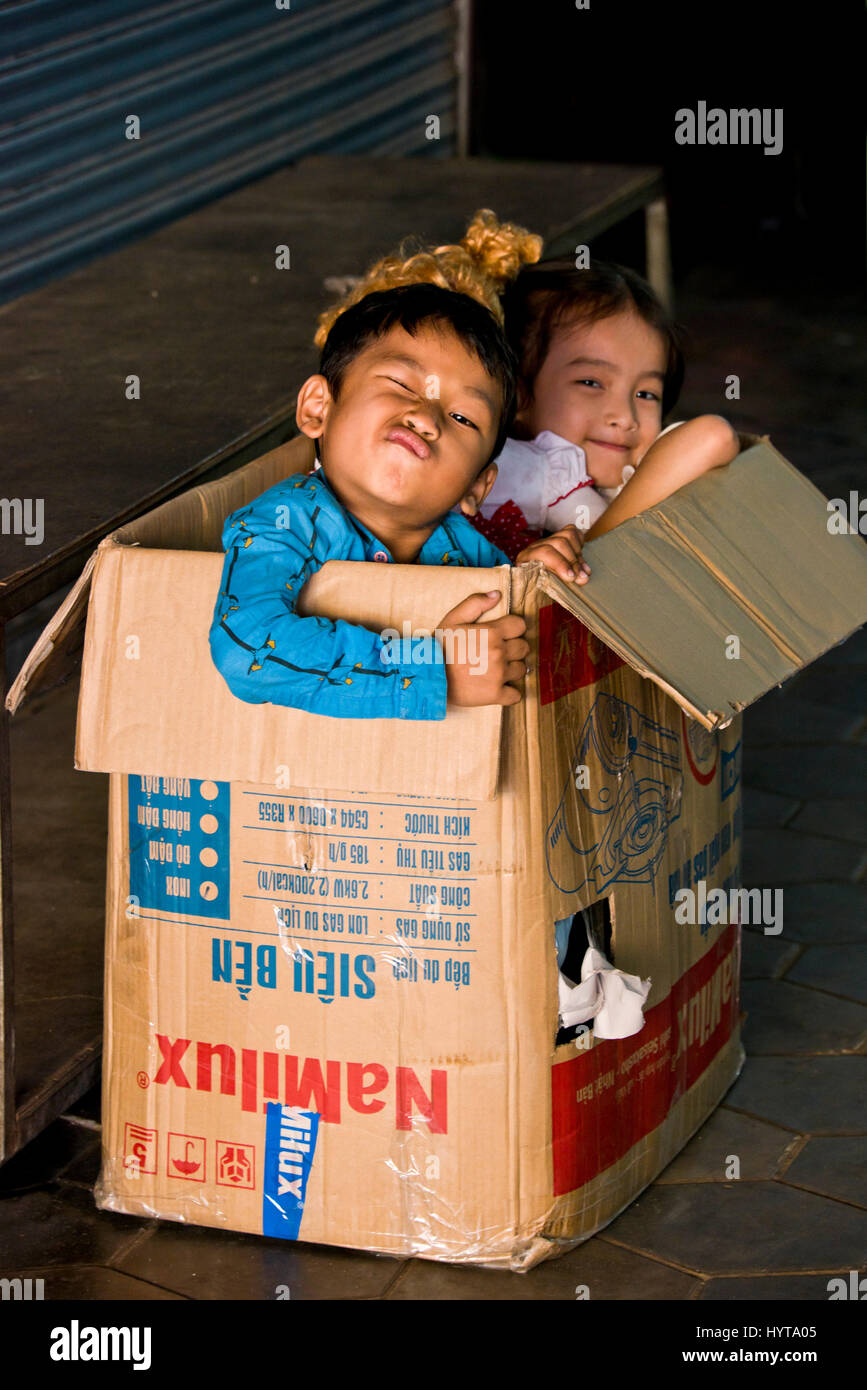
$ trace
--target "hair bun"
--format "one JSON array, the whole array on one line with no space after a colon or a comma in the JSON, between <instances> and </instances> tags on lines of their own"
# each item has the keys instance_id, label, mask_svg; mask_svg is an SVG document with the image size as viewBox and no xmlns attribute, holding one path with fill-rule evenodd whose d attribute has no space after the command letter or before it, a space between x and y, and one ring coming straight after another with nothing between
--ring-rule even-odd
<instances>
[{"instance_id":1,"label":"hair bun","mask_svg":"<svg viewBox=\"0 0 867 1390\"><path fill-rule=\"evenodd\" d=\"M470 296L487 307L502 326L504 316L500 297L505 284L515 277L523 265L539 261L543 246L542 238L515 224L501 223L490 209L479 209L460 243L427 248L411 235L402 241L397 254L384 257L369 268L363 277L355 281L343 298L320 314L314 342L321 349L333 324L339 315L370 293L416 283L429 283Z\"/></svg>"},{"instance_id":2,"label":"hair bun","mask_svg":"<svg viewBox=\"0 0 867 1390\"><path fill-rule=\"evenodd\" d=\"M507 222L500 222L492 210L484 208L477 211L460 243L485 275L501 287L516 276L524 264L534 263L540 259L543 247L543 239L520 226Z\"/></svg>"}]
</instances>

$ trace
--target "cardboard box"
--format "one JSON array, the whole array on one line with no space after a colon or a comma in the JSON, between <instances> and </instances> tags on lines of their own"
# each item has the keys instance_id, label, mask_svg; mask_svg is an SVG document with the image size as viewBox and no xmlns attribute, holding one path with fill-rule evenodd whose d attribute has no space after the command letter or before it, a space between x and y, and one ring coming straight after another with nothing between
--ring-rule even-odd
<instances>
[{"instance_id":1,"label":"cardboard box","mask_svg":"<svg viewBox=\"0 0 867 1390\"><path fill-rule=\"evenodd\" d=\"M867 549L858 537L829 534L825 499L766 442L591 545L592 581L575 590L536 565L486 570L328 563L305 589L306 610L385 627L431 628L466 593L500 587L505 610L526 616L533 671L518 706L450 711L444 722L346 721L235 700L212 664L207 637L222 570L222 519L287 474L312 466L309 441L300 438L218 482L193 490L104 540L12 687L9 708L55 673L88 612L75 755L77 768L110 773L103 1152L97 1204L111 1210L382 1252L524 1269L603 1228L655 1178L712 1111L740 1071L738 921L678 926L672 907L679 887L739 887L741 836L741 709L853 631L865 617ZM607 903L614 966L653 982L640 1033L604 1042L589 1032L559 1046L554 922L598 902Z\"/></svg>"}]
</instances>

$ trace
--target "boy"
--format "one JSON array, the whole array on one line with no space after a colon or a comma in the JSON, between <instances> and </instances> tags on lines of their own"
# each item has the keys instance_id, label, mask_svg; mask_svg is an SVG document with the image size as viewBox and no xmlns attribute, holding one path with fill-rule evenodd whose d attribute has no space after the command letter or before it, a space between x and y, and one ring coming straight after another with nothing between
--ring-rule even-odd
<instances>
[{"instance_id":1,"label":"boy","mask_svg":"<svg viewBox=\"0 0 867 1390\"><path fill-rule=\"evenodd\" d=\"M226 558L210 636L212 658L235 696L252 703L270 702L343 718L444 719L447 700L456 705L514 704L522 698L514 683L526 675L525 621L513 614L486 624L486 666L481 672L456 656L423 664L390 662L383 637L357 624L296 615L297 598L309 576L330 559L491 567L509 563L506 555L479 535L466 518L476 514L497 476L493 459L503 446L515 406L515 361L491 312L468 296L428 284L415 284L369 294L337 318L324 345L319 374L309 378L299 391L296 419L300 429L316 441L320 466L310 474L287 478L226 519L223 536ZM587 582L578 533L571 526L522 550L519 563L537 560L568 581ZM499 592L470 595L440 620L443 631L472 625L501 598ZM466 642L454 642L452 652L472 650ZM463 515L448 513L458 503Z\"/></svg>"}]
</instances>

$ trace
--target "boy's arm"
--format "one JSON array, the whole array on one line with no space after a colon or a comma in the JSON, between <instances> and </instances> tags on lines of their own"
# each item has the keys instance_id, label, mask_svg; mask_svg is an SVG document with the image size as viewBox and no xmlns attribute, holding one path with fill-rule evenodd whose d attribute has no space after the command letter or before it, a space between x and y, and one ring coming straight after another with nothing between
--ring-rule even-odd
<instances>
[{"instance_id":1,"label":"boy's arm","mask_svg":"<svg viewBox=\"0 0 867 1390\"><path fill-rule=\"evenodd\" d=\"M342 620L300 616L295 612L298 596L307 579L330 557L320 542L327 540L328 518L292 508L292 530L270 521L267 508L257 513L254 507L232 515L226 523L223 545L227 545L220 590L209 636L213 661L236 698L253 703L269 702L343 718L396 718L436 720L445 718L447 691L446 671L438 647L430 660L432 643L392 644L362 626ZM390 653L409 658L417 646L427 661L388 662Z\"/></svg>"},{"instance_id":2,"label":"boy's arm","mask_svg":"<svg viewBox=\"0 0 867 1390\"><path fill-rule=\"evenodd\" d=\"M683 486L711 469L730 463L740 451L740 439L730 424L720 416L706 415L683 423L656 440L647 451L633 475L584 538L588 542L609 531L628 518L648 509Z\"/></svg>"}]
</instances>

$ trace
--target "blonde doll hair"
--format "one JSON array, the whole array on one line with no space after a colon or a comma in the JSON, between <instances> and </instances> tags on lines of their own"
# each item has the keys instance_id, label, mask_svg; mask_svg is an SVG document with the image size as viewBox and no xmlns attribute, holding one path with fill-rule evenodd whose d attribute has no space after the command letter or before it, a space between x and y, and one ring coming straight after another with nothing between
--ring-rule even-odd
<instances>
[{"instance_id":1,"label":"blonde doll hair","mask_svg":"<svg viewBox=\"0 0 867 1390\"><path fill-rule=\"evenodd\" d=\"M459 244L412 250L409 238L402 242L397 253L378 260L343 297L320 315L314 342L321 350L333 324L342 313L369 294L410 284L427 283L468 295L487 307L502 326L504 318L500 296L507 283L517 275L523 265L539 261L543 246L542 238L513 223L500 223L491 209L479 209Z\"/></svg>"}]
</instances>

